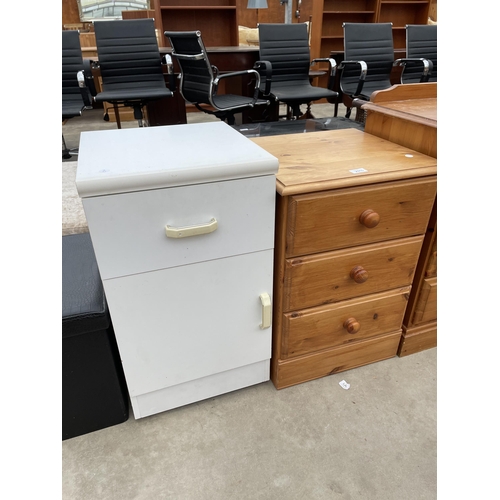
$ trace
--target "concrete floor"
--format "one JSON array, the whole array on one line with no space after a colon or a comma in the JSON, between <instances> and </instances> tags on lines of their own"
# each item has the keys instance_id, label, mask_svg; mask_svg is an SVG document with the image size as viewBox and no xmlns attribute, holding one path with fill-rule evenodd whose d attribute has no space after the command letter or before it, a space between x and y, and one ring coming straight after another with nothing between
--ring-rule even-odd
<instances>
[{"instance_id":1,"label":"concrete floor","mask_svg":"<svg viewBox=\"0 0 500 500\"><path fill-rule=\"evenodd\" d=\"M432 349L403 358L397 357L278 391L268 382L135 421L132 410L128 422L62 442L62 500L320 500L327 499L412 500L437 498L437 456L436 397L437 349ZM116 124L102 121L102 110L90 110L62 126L68 147L78 147L80 131L116 128ZM333 105L315 105L312 112L318 117L333 116ZM190 112L188 122L212 120L211 116ZM351 385L346 391L339 384L343 379ZM123 127L136 127L137 122L126 122Z\"/></svg>"},{"instance_id":2,"label":"concrete floor","mask_svg":"<svg viewBox=\"0 0 500 500\"><path fill-rule=\"evenodd\" d=\"M397 357L278 391L268 382L138 420L131 415L127 422L62 442L62 499L67 500L318 500L328 499L411 500L437 499L436 348L402 358ZM351 387L346 391L338 383L344 379Z\"/></svg>"}]
</instances>

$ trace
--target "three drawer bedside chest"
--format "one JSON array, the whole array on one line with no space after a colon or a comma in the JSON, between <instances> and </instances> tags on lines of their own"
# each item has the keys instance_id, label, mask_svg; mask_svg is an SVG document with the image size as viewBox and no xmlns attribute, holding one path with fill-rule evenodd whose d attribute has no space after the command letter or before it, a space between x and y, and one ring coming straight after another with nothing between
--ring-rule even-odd
<instances>
[{"instance_id":1,"label":"three drawer bedside chest","mask_svg":"<svg viewBox=\"0 0 500 500\"><path fill-rule=\"evenodd\" d=\"M434 158L355 129L348 129L284 136L261 137L250 139L278 159L275 258L273 333L273 348L271 366L271 378L276 388L280 389L338 372L396 356L402 333L402 323L423 241L436 194L437 163Z\"/></svg>"},{"instance_id":2,"label":"three drawer bedside chest","mask_svg":"<svg viewBox=\"0 0 500 500\"><path fill-rule=\"evenodd\" d=\"M143 417L269 380L272 330L271 320L277 159L223 122L87 132L81 134L76 184L84 209L111 316L135 419Z\"/></svg>"}]
</instances>

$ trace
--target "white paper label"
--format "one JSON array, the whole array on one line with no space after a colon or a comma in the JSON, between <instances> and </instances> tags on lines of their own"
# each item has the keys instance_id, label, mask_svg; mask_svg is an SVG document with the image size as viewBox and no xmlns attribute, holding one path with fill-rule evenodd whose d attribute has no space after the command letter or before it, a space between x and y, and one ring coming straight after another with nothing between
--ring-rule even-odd
<instances>
[{"instance_id":1,"label":"white paper label","mask_svg":"<svg viewBox=\"0 0 500 500\"><path fill-rule=\"evenodd\" d=\"M360 168L351 170L349 171L354 174L367 172L367 170L363 168Z\"/></svg>"},{"instance_id":2,"label":"white paper label","mask_svg":"<svg viewBox=\"0 0 500 500\"><path fill-rule=\"evenodd\" d=\"M344 380L343 380L339 382L339 385L343 388L347 390L350 388L350 384L349 384Z\"/></svg>"}]
</instances>

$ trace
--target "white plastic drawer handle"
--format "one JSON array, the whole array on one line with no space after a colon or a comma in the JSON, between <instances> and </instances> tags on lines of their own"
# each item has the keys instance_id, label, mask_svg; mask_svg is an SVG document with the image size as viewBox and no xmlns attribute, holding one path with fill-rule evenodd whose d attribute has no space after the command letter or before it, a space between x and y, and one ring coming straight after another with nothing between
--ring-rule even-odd
<instances>
[{"instance_id":1,"label":"white plastic drawer handle","mask_svg":"<svg viewBox=\"0 0 500 500\"><path fill-rule=\"evenodd\" d=\"M262 323L260 326L261 329L265 329L271 327L271 299L268 293L260 294L260 298L262 306Z\"/></svg>"},{"instance_id":2,"label":"white plastic drawer handle","mask_svg":"<svg viewBox=\"0 0 500 500\"><path fill-rule=\"evenodd\" d=\"M170 238L182 238L189 237L197 235L206 234L210 233L216 230L218 226L217 220L213 218L206 224L178 227L168 226L170 225L165 226L166 236Z\"/></svg>"}]
</instances>

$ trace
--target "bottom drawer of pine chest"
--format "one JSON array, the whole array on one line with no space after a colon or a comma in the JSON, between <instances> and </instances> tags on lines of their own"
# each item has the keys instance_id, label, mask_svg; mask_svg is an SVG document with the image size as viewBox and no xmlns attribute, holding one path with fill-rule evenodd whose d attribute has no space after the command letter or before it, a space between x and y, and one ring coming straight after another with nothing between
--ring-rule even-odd
<instances>
[{"instance_id":1,"label":"bottom drawer of pine chest","mask_svg":"<svg viewBox=\"0 0 500 500\"><path fill-rule=\"evenodd\" d=\"M304 356L283 361L273 360L271 372L271 378L276 388L280 389L326 376L396 356L402 333L401 329L394 332L363 341L322 351Z\"/></svg>"}]
</instances>

